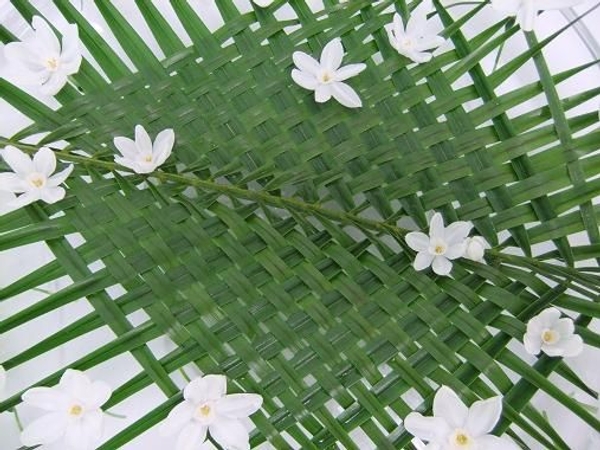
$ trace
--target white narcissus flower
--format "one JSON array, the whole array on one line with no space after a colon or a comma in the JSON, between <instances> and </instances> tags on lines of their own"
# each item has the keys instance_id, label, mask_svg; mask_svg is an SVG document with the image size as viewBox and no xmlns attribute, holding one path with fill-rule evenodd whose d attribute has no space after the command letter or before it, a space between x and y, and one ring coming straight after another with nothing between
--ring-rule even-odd
<instances>
[{"instance_id":1,"label":"white narcissus flower","mask_svg":"<svg viewBox=\"0 0 600 450\"><path fill-rule=\"evenodd\" d=\"M350 78L362 72L367 66L362 63L349 65L341 67L344 51L340 38L335 38L323 48L319 61L304 52L297 51L293 53L293 60L297 68L292 70L292 78L299 86L315 92L315 102L322 103L328 101L333 97L342 105L349 108L362 107L362 101L354 89L344 82Z\"/></svg>"},{"instance_id":2,"label":"white narcissus flower","mask_svg":"<svg viewBox=\"0 0 600 450\"><path fill-rule=\"evenodd\" d=\"M7 146L2 152L3 158L13 171L0 173L0 190L22 194L8 204L13 207L21 207L32 203L40 199L47 203L54 203L64 198L66 193L65 189L59 186L66 180L73 170L73 165L69 165L66 169L53 175L56 169L56 157L53 151L45 147L40 148L35 154L32 159L22 151L12 146Z\"/></svg>"},{"instance_id":3,"label":"white narcissus flower","mask_svg":"<svg viewBox=\"0 0 600 450\"><path fill-rule=\"evenodd\" d=\"M574 334L574 323L572 319L568 318L561 318L561 313L557 308L551 307L546 309L536 316L530 319L527 325L527 330L523 339L526 351L533 355L537 355L541 351L552 357L570 357L575 356L581 353L583 349L583 339L578 335Z\"/></svg>"},{"instance_id":4,"label":"white narcissus flower","mask_svg":"<svg viewBox=\"0 0 600 450\"><path fill-rule=\"evenodd\" d=\"M412 11L405 26L399 13L394 13L393 22L385 26L390 43L397 52L417 63L422 63L430 61L433 56L428 50L433 50L442 45L446 40L433 31L431 20L427 20L427 14L433 10L432 2L425 0Z\"/></svg>"},{"instance_id":5,"label":"white narcissus flower","mask_svg":"<svg viewBox=\"0 0 600 450\"><path fill-rule=\"evenodd\" d=\"M47 445L63 440L68 449L90 450L97 447L102 437L104 412L100 408L110 397L112 393L111 388L105 383L101 381L91 381L83 372L69 369L63 373L58 386L52 388L44 387L36 387L25 392L22 397L24 403L44 410L48 413L27 426L21 434L21 443L26 446Z\"/></svg>"},{"instance_id":6,"label":"white narcissus flower","mask_svg":"<svg viewBox=\"0 0 600 450\"><path fill-rule=\"evenodd\" d=\"M466 247L465 250L464 257L473 261L485 263L484 256L485 250L491 248L490 244L481 236L474 236L472 237L468 237L465 242Z\"/></svg>"},{"instance_id":7,"label":"white narcissus flower","mask_svg":"<svg viewBox=\"0 0 600 450\"><path fill-rule=\"evenodd\" d=\"M226 449L235 450L250 450L249 434L241 421L258 410L262 404L262 396L255 394L232 394L226 395L226 377L222 375L207 375L195 379L188 384L183 391L184 401L173 409L163 423L160 429L162 435L167 436L179 433L176 450L191 450L196 449L206 440L207 432L218 443Z\"/></svg>"},{"instance_id":8,"label":"white narcissus flower","mask_svg":"<svg viewBox=\"0 0 600 450\"><path fill-rule=\"evenodd\" d=\"M67 82L67 76L78 72L82 59L77 25L72 24L68 25L62 37L62 44L48 23L39 16L33 16L32 25L35 31L32 37L22 42L13 42L5 45L5 54L8 61L16 64L29 75L33 76L36 84L40 86L41 92L48 95L54 95L60 91Z\"/></svg>"},{"instance_id":9,"label":"white narcissus flower","mask_svg":"<svg viewBox=\"0 0 600 450\"><path fill-rule=\"evenodd\" d=\"M142 125L136 125L135 130L135 141L125 137L114 137L114 144L122 156L114 156L115 162L134 171L139 174L147 174L156 170L159 166L163 164L170 155L174 144L175 135L173 129L165 129L158 134L153 144L150 137Z\"/></svg>"},{"instance_id":10,"label":"white narcissus flower","mask_svg":"<svg viewBox=\"0 0 600 450\"><path fill-rule=\"evenodd\" d=\"M573 7L581 3L586 0L492 0L492 8L509 16L514 16L521 29L528 32L534 30L537 16L539 12L547 10L555 10Z\"/></svg>"},{"instance_id":11,"label":"white narcissus flower","mask_svg":"<svg viewBox=\"0 0 600 450\"><path fill-rule=\"evenodd\" d=\"M431 218L430 225L429 236L421 232L411 232L407 234L406 239L407 244L414 250L418 252L414 262L414 268L417 270L423 270L431 265L433 270L436 274L445 276L449 274L452 268L451 260L453 260L463 256L466 246L465 240L472 227L472 224L462 221L455 222L444 228L443 218L440 213L436 213Z\"/></svg>"},{"instance_id":12,"label":"white narcissus flower","mask_svg":"<svg viewBox=\"0 0 600 450\"><path fill-rule=\"evenodd\" d=\"M405 418L404 423L406 430L418 438L428 442L427 448L439 450L519 450L518 446L511 441L489 434L493 429L500 418L502 410L502 400L500 396L475 402L468 408L448 386L442 386L436 393L433 403L433 417L426 417L419 413L412 412Z\"/></svg>"}]
</instances>

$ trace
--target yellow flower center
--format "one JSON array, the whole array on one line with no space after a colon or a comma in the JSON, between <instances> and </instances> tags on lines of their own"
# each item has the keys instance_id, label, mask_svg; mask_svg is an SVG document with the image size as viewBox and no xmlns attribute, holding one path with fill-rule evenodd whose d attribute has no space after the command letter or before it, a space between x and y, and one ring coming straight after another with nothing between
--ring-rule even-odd
<instances>
[{"instance_id":1,"label":"yellow flower center","mask_svg":"<svg viewBox=\"0 0 600 450\"><path fill-rule=\"evenodd\" d=\"M69 414L73 416L79 416L83 413L83 409L81 405L75 404L69 409Z\"/></svg>"},{"instance_id":2,"label":"yellow flower center","mask_svg":"<svg viewBox=\"0 0 600 450\"><path fill-rule=\"evenodd\" d=\"M46 178L44 175L37 173L31 173L27 178L28 183L33 187L36 188L43 188L46 183Z\"/></svg>"},{"instance_id":3,"label":"yellow flower center","mask_svg":"<svg viewBox=\"0 0 600 450\"><path fill-rule=\"evenodd\" d=\"M463 448L466 449L472 447L473 441L470 436L466 431L461 429L457 429L450 437L450 442L453 447Z\"/></svg>"},{"instance_id":4,"label":"yellow flower center","mask_svg":"<svg viewBox=\"0 0 600 450\"><path fill-rule=\"evenodd\" d=\"M443 245L439 244L434 247L434 253L437 255L441 255L445 253L446 249L447 248Z\"/></svg>"},{"instance_id":5,"label":"yellow flower center","mask_svg":"<svg viewBox=\"0 0 600 450\"><path fill-rule=\"evenodd\" d=\"M144 161L149 163L152 162L152 156L150 155L148 155L144 157Z\"/></svg>"},{"instance_id":6,"label":"yellow flower center","mask_svg":"<svg viewBox=\"0 0 600 450\"><path fill-rule=\"evenodd\" d=\"M412 48L414 44L412 39L407 37L408 38L404 38L402 42L402 46L405 48Z\"/></svg>"},{"instance_id":7,"label":"yellow flower center","mask_svg":"<svg viewBox=\"0 0 600 450\"><path fill-rule=\"evenodd\" d=\"M542 341L546 344L553 344L557 342L559 338L559 336L557 332L551 329L545 329L542 333Z\"/></svg>"},{"instance_id":8,"label":"yellow flower center","mask_svg":"<svg viewBox=\"0 0 600 450\"><path fill-rule=\"evenodd\" d=\"M48 70L52 71L56 71L58 68L60 64L59 60L57 58L53 57L46 59L46 66Z\"/></svg>"},{"instance_id":9,"label":"yellow flower center","mask_svg":"<svg viewBox=\"0 0 600 450\"><path fill-rule=\"evenodd\" d=\"M210 406L206 405L204 405L200 407L199 410L200 415L205 416L205 417L209 415L211 411L211 410Z\"/></svg>"},{"instance_id":10,"label":"yellow flower center","mask_svg":"<svg viewBox=\"0 0 600 450\"><path fill-rule=\"evenodd\" d=\"M320 77L320 81L323 83L329 83L334 80L334 75L328 71L324 71L321 75Z\"/></svg>"}]
</instances>

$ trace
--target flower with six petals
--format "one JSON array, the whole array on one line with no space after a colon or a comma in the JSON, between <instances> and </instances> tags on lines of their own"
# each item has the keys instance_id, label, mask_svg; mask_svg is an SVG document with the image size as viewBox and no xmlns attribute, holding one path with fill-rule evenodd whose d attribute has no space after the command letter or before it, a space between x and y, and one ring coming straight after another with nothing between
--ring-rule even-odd
<instances>
[{"instance_id":1,"label":"flower with six petals","mask_svg":"<svg viewBox=\"0 0 600 450\"><path fill-rule=\"evenodd\" d=\"M427 19L427 15L433 8L431 1L425 0L414 9L405 25L400 15L396 12L393 18L393 22L385 26L390 43L395 50L400 54L418 63L423 63L432 60L433 54L427 50L433 50L442 45L446 40L433 31L431 21Z\"/></svg>"},{"instance_id":2,"label":"flower with six petals","mask_svg":"<svg viewBox=\"0 0 600 450\"><path fill-rule=\"evenodd\" d=\"M67 82L68 76L78 72L82 59L77 25L68 24L61 43L49 24L39 16L34 16L32 22L34 33L32 37L22 42L13 42L6 45L5 54L8 61L13 62L22 70L33 77L41 92L48 95L56 95Z\"/></svg>"},{"instance_id":3,"label":"flower with six petals","mask_svg":"<svg viewBox=\"0 0 600 450\"><path fill-rule=\"evenodd\" d=\"M297 51L293 53L293 60L297 68L292 70L292 78L299 86L315 92L315 102L322 103L328 101L333 97L341 104L349 108L362 107L362 101L354 89L344 82L350 78L362 72L367 66L362 63L349 65L341 67L344 51L340 38L335 38L323 48L319 61L304 52Z\"/></svg>"},{"instance_id":4,"label":"flower with six petals","mask_svg":"<svg viewBox=\"0 0 600 450\"><path fill-rule=\"evenodd\" d=\"M586 0L492 0L491 4L494 9L509 16L514 16L516 21L523 30L529 32L534 30L538 13L542 11L569 8L581 3Z\"/></svg>"},{"instance_id":5,"label":"flower with six petals","mask_svg":"<svg viewBox=\"0 0 600 450\"><path fill-rule=\"evenodd\" d=\"M112 392L110 387L105 383L101 381L92 382L83 372L69 369L63 373L58 386L52 388L44 387L36 387L25 392L22 397L24 403L44 410L48 413L27 426L21 434L21 443L26 446L46 445L51 444L63 439L67 447L71 449L91 450L97 446L102 437L104 412L100 408L110 397Z\"/></svg>"},{"instance_id":6,"label":"flower with six petals","mask_svg":"<svg viewBox=\"0 0 600 450\"><path fill-rule=\"evenodd\" d=\"M475 402L468 408L451 388L443 385L436 393L433 403L433 417L426 417L419 413L412 412L404 419L404 425L407 431L423 441L428 441L427 448L439 450L519 450L517 446L511 441L490 434L500 418L502 410L502 400L500 396Z\"/></svg>"},{"instance_id":7,"label":"flower with six petals","mask_svg":"<svg viewBox=\"0 0 600 450\"><path fill-rule=\"evenodd\" d=\"M183 390L184 401L174 408L163 423L160 430L161 434L167 436L179 433L176 450L192 450L198 448L206 439L207 433L224 448L232 450L249 450L249 434L241 421L258 410L262 404L262 396L255 394L226 394L226 377L222 375L207 375L193 380Z\"/></svg>"},{"instance_id":8,"label":"flower with six petals","mask_svg":"<svg viewBox=\"0 0 600 450\"><path fill-rule=\"evenodd\" d=\"M445 276L449 274L452 268L451 260L453 260L463 256L466 248L465 240L472 227L472 224L462 221L455 222L444 228L443 218L440 213L435 213L432 217L430 223L429 236L421 232L411 232L407 234L406 239L407 244L414 250L418 252L414 262L414 268L417 270L423 270L431 265L433 270L436 274Z\"/></svg>"},{"instance_id":9,"label":"flower with six petals","mask_svg":"<svg viewBox=\"0 0 600 450\"><path fill-rule=\"evenodd\" d=\"M65 189L59 186L68 178L74 168L71 164L65 169L53 175L56 169L56 157L53 151L45 147L40 148L32 158L20 150L12 146L7 146L2 152L2 156L13 172L0 173L0 190L22 194L8 204L13 207L21 207L32 203L40 199L47 203L54 203L64 198L66 193Z\"/></svg>"},{"instance_id":10,"label":"flower with six petals","mask_svg":"<svg viewBox=\"0 0 600 450\"><path fill-rule=\"evenodd\" d=\"M537 355L541 351L552 357L568 357L575 356L581 353L583 349L583 343L582 338L578 335L574 334L574 323L572 319L568 318L561 318L561 313L557 308L551 307L546 309L536 316L530 319L527 325L527 330L523 338L526 351L533 355Z\"/></svg>"},{"instance_id":11,"label":"flower with six petals","mask_svg":"<svg viewBox=\"0 0 600 450\"><path fill-rule=\"evenodd\" d=\"M166 129L159 132L153 144L150 137L142 125L136 125L135 130L135 140L128 138L119 136L114 138L114 145L122 155L114 157L115 162L134 171L139 174L147 174L152 172L162 165L171 154L175 137L172 129Z\"/></svg>"}]
</instances>

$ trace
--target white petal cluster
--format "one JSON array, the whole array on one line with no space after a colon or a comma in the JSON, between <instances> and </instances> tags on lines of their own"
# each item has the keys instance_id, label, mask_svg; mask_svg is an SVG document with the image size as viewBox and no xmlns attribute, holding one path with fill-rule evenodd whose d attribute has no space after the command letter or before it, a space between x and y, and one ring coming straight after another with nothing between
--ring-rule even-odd
<instances>
[{"instance_id":1,"label":"white petal cluster","mask_svg":"<svg viewBox=\"0 0 600 450\"><path fill-rule=\"evenodd\" d=\"M428 50L434 50L444 43L445 39L433 31L432 21L427 19L427 14L434 10L432 2L428 0L423 0L412 12L405 25L399 13L394 14L393 22L385 26L391 46L400 54L418 63L422 63L430 61L434 55Z\"/></svg>"},{"instance_id":2,"label":"white petal cluster","mask_svg":"<svg viewBox=\"0 0 600 450\"><path fill-rule=\"evenodd\" d=\"M574 323L572 319L566 317L561 319L561 313L557 308L551 307L546 309L536 316L530 319L527 325L527 330L524 336L524 343L526 351L533 355L537 355L541 351L549 356L556 357L569 357L576 356L582 352L583 348L583 343L582 338L578 335L574 334Z\"/></svg>"},{"instance_id":3,"label":"white petal cluster","mask_svg":"<svg viewBox=\"0 0 600 450\"><path fill-rule=\"evenodd\" d=\"M468 238L467 237L473 227L472 223L461 221L455 222L446 227L440 213L435 213L431 218L429 230L429 235L421 232L411 232L407 234L406 241L410 248L418 252L413 265L416 270L423 270L430 266L437 275L448 276L452 268L452 260L462 257L482 262L484 250L490 247L486 240L479 236Z\"/></svg>"},{"instance_id":4,"label":"white petal cluster","mask_svg":"<svg viewBox=\"0 0 600 450\"><path fill-rule=\"evenodd\" d=\"M9 63L14 63L19 70L25 72L28 78L32 78L43 94L54 95L58 93L67 82L68 76L78 72L82 59L77 25L69 24L65 30L61 43L49 24L39 16L34 16L32 22L34 30L34 35L22 42L13 42L6 45L5 54Z\"/></svg>"},{"instance_id":5,"label":"white petal cluster","mask_svg":"<svg viewBox=\"0 0 600 450\"><path fill-rule=\"evenodd\" d=\"M299 86L315 92L315 102L323 103L333 98L345 107L352 108L362 107L362 101L354 89L344 82L350 78L362 72L367 66L362 63L349 65L341 67L344 51L340 38L335 38L323 48L319 61L304 52L297 51L293 53L293 60L297 68L292 70L292 78Z\"/></svg>"},{"instance_id":6,"label":"white petal cluster","mask_svg":"<svg viewBox=\"0 0 600 450\"><path fill-rule=\"evenodd\" d=\"M149 135L143 126L136 124L135 131L135 140L124 137L114 137L114 145L122 155L114 157L115 162L134 171L139 174L147 174L154 171L165 162L172 152L175 137L172 129L166 129L160 132L153 143Z\"/></svg>"},{"instance_id":7,"label":"white petal cluster","mask_svg":"<svg viewBox=\"0 0 600 450\"><path fill-rule=\"evenodd\" d=\"M54 203L64 198L66 193L65 189L60 186L66 180L73 170L73 164L55 175L56 166L56 157L53 151L45 147L40 148L32 158L20 150L12 146L7 146L2 152L2 157L13 171L0 173L0 190L20 194L16 199L9 203L9 206L19 208L39 200L49 203Z\"/></svg>"},{"instance_id":8,"label":"white petal cluster","mask_svg":"<svg viewBox=\"0 0 600 450\"><path fill-rule=\"evenodd\" d=\"M100 408L110 398L112 391L108 385L101 381L92 382L85 374L79 371L68 369L63 374L58 385L52 388L44 387L33 388L25 392L22 397L24 403L47 411L47 414L34 421L25 428L21 434L21 443L26 446L47 445L59 442L64 443L70 449L92 450L97 447L102 438L104 414Z\"/></svg>"},{"instance_id":9,"label":"white petal cluster","mask_svg":"<svg viewBox=\"0 0 600 450\"><path fill-rule=\"evenodd\" d=\"M160 430L162 435L167 436L178 434L176 450L191 450L199 448L206 441L207 433L220 445L225 449L238 450L250 450L249 434L241 420L256 412L262 406L262 396L255 394L226 394L226 377L222 375L207 375L195 379L188 384L183 391L184 401L173 409L163 423Z\"/></svg>"},{"instance_id":10,"label":"white petal cluster","mask_svg":"<svg viewBox=\"0 0 600 450\"><path fill-rule=\"evenodd\" d=\"M428 442L427 448L439 450L519 450L518 446L511 441L490 434L501 416L502 408L502 400L500 396L475 402L468 408L451 388L443 385L436 393L433 403L433 417L427 417L415 412L411 413L405 418L404 423L405 429L417 438Z\"/></svg>"},{"instance_id":11,"label":"white petal cluster","mask_svg":"<svg viewBox=\"0 0 600 450\"><path fill-rule=\"evenodd\" d=\"M538 14L543 11L550 10L557 10L572 7L581 3L586 0L492 0L491 3L494 9L507 15L515 18L519 26L525 31L529 32L534 30Z\"/></svg>"}]
</instances>

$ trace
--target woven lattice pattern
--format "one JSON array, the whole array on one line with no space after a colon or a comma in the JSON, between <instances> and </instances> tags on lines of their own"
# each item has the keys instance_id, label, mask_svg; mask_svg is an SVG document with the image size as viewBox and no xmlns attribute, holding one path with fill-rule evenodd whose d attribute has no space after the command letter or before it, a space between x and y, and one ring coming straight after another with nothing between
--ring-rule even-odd
<instances>
[{"instance_id":1,"label":"woven lattice pattern","mask_svg":"<svg viewBox=\"0 0 600 450\"><path fill-rule=\"evenodd\" d=\"M273 13L278 7L241 14L231 0L217 1L225 25L211 33L187 1L171 3L193 45L186 47L151 2L136 2L166 58L156 58L129 23L108 1L96 4L136 69L133 73L70 2L55 3L68 21L79 25L81 39L104 73L85 60L75 79L81 91L70 85L57 96L63 107L55 112L0 80L0 94L36 122L10 140L14 143L38 132L49 132L43 143L69 142L63 154L83 149L91 160L69 153L78 163L65 200L55 205L35 205L0 218L2 249L45 239L58 259L0 292L6 298L67 274L75 284L1 323L3 333L85 296L95 311L52 336L4 364L9 368L108 324L116 338L71 366L84 370L121 353L131 352L143 368L138 375L116 390L109 405L117 404L144 387L155 384L165 393L165 403L104 445L103 449L124 448L131 439L161 421L182 395L170 375L192 362L204 373L226 373L236 391L263 393L265 405L253 418L252 446L268 441L274 447L362 449L359 441L378 449L413 448L400 420L415 408L428 409L436 385L450 385L470 401L504 393L504 414L498 432L520 428L546 448L568 448L529 400L540 388L570 407L593 427L599 421L544 378L553 371L582 387L582 383L561 360L541 357L533 368L505 346L513 339L521 341L527 320L551 303L579 314L578 329L586 341L598 344L598 337L585 328L597 313L598 278L573 266L598 255L598 207L591 204L600 187L598 143L598 130L576 134L597 122L597 113L555 118L556 111L544 108L510 118L505 112L539 92L538 83L501 95L494 94L509 75L535 53L537 42L529 55L487 75L464 55L477 51L482 56L498 48L511 33L495 35L506 23L496 24L468 42L445 10L439 12L455 48L426 64L407 67L389 45L383 26L390 21L390 1L325 2L325 10L315 14L303 1L288 2L295 17L280 21ZM441 211L448 220L469 220L495 247L486 265L460 260L449 279L414 270L399 218L425 229L429 210ZM352 112L335 103L320 105L290 80L293 50L316 54L333 37L342 37L348 62L366 62L368 69L352 81L366 107ZM129 135L140 122L154 135L164 128L174 127L177 143L171 159L151 184L138 176L124 176L114 171L112 137ZM178 349L157 359L145 344L167 334ZM598 94L594 91L561 100L561 112L567 112ZM584 231L591 245L572 248L567 238ZM13 1L27 21L37 12L29 2ZM533 245L550 242L554 250L530 259ZM149 318L135 327L127 316L142 309ZM86 242L75 248L65 237L78 231ZM553 76L556 83L576 76L584 67ZM551 119L558 120L569 136L557 134ZM498 252L507 246L521 251L522 257ZM123 294L110 297L108 287L120 285ZM17 395L1 404L6 409L20 402ZM14 38L2 28L0 35L5 42ZM470 82L457 89L457 80L466 76ZM479 105L466 110L462 104L477 100ZM39 384L57 382L59 372ZM509 379L506 367L519 376Z\"/></svg>"}]
</instances>

